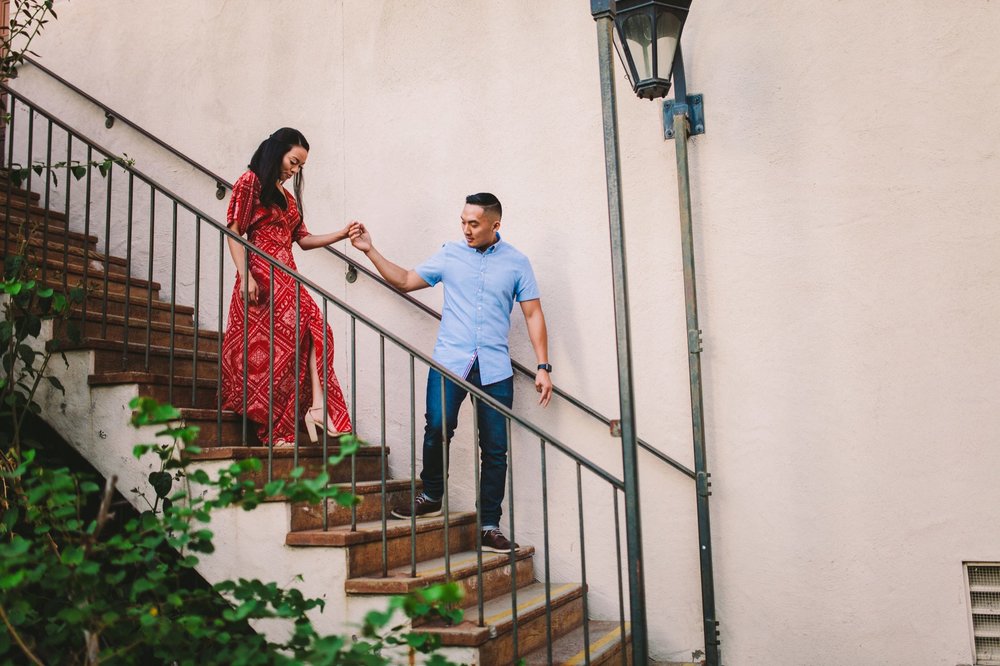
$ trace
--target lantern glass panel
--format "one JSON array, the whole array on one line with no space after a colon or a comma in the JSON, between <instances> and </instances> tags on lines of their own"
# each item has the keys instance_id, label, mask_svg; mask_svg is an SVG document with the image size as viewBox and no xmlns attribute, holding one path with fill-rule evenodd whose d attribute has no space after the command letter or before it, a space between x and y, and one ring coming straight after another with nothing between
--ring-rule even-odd
<instances>
[{"instance_id":1,"label":"lantern glass panel","mask_svg":"<svg viewBox=\"0 0 1000 666\"><path fill-rule=\"evenodd\" d=\"M653 35L651 18L643 13L628 17L624 22L622 32L624 33L625 43L635 67L639 81L650 79L653 75L652 46Z\"/></svg>"},{"instance_id":2,"label":"lantern glass panel","mask_svg":"<svg viewBox=\"0 0 1000 666\"><path fill-rule=\"evenodd\" d=\"M670 78L681 27L681 20L676 14L669 12L662 12L657 19L657 70L659 78L666 79Z\"/></svg>"}]
</instances>

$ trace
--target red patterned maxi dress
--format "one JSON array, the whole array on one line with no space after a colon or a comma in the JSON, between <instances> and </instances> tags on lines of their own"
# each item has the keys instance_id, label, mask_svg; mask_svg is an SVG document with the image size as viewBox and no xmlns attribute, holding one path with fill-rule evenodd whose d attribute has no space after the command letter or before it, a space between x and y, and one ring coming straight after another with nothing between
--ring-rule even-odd
<instances>
[{"instance_id":1,"label":"red patterned maxi dress","mask_svg":"<svg viewBox=\"0 0 1000 666\"><path fill-rule=\"evenodd\" d=\"M334 343L331 328L323 326L322 312L304 287L299 286L299 337L296 341L296 282L290 274L276 267L271 288L270 263L253 252L248 252L250 271L258 285L261 296L257 305L251 305L247 314L247 369L244 373L244 311L241 282L237 273L223 344L221 395L224 408L245 414L257 424L260 442L268 442L269 405L273 405L273 440L293 441L298 424L312 403L308 358L309 342L316 356L320 380L328 379L328 416L339 432L351 431L352 427L342 390L334 372L333 358ZM259 179L249 170L235 182L227 214L227 224L237 223L238 232L245 235L252 244L289 268L297 270L292 251L292 243L309 234L292 195L286 189L287 211L275 206L261 206ZM269 337L272 308L274 332L273 359ZM296 383L299 387L299 411L295 413ZM245 377L247 384L245 409L243 403L243 383ZM324 345L326 349L326 375L324 371ZM273 397L269 376L273 372ZM299 350L296 368L296 345Z\"/></svg>"}]
</instances>

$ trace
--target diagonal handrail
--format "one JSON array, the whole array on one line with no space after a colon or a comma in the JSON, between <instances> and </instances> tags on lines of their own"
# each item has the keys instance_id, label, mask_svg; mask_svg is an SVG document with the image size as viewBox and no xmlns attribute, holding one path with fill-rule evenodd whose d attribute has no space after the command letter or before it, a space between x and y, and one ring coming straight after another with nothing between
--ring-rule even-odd
<instances>
[{"instance_id":1,"label":"diagonal handrail","mask_svg":"<svg viewBox=\"0 0 1000 666\"><path fill-rule=\"evenodd\" d=\"M215 227L215 231L219 232L241 244L246 250L262 258L272 269L279 269L293 277L297 283L310 289L380 335L410 355L436 370L480 400L541 439L552 445L581 465L618 488L623 488L623 483L619 478L586 458L535 424L518 415L478 387L455 374L427 355L308 278L275 259L190 202L155 180L133 165L121 165L125 170L137 177L152 188L175 202L199 219ZM49 112L24 95L0 82L0 89L10 94L12 98L26 104L55 125L101 152L109 155L113 152L60 121Z\"/></svg>"},{"instance_id":2,"label":"diagonal handrail","mask_svg":"<svg viewBox=\"0 0 1000 666\"><path fill-rule=\"evenodd\" d=\"M432 317L441 320L441 313L419 300L395 288L376 273L345 253L332 247L327 247L326 250L352 267L374 281ZM577 408L610 428L613 424L611 419L566 391L553 384L553 393ZM642 448L662 461L692 479L696 478L695 472L688 467L641 439L637 439L638 443ZM526 366L511 358L513 367L524 376L532 378L536 375Z\"/></svg>"},{"instance_id":3,"label":"diagonal handrail","mask_svg":"<svg viewBox=\"0 0 1000 666\"><path fill-rule=\"evenodd\" d=\"M146 138L199 171L216 181L218 199L224 198L226 189L232 190L232 184L225 179L185 154L178 150L125 116L81 89L29 56L24 56L24 62L31 65L90 102L104 111L108 121L112 123L116 119L121 121Z\"/></svg>"},{"instance_id":4,"label":"diagonal handrail","mask_svg":"<svg viewBox=\"0 0 1000 666\"><path fill-rule=\"evenodd\" d=\"M31 65L103 110L111 117L117 118L147 138L199 171L207 175L215 181L218 189L217 194L224 196L224 189L232 190L232 183L207 168L192 158L177 150L134 122L33 59L26 56L24 61ZM345 253L332 247L325 247L327 251L370 279L374 281L427 314L439 320L442 316L439 312L412 296L398 290L387 282L379 275ZM553 385L553 393L573 406L608 427L613 427L613 420L558 386ZM696 479L695 471L638 437L637 442L641 448L671 467L692 479ZM533 378L536 374L526 366L512 358L512 365L516 371L529 378Z\"/></svg>"}]
</instances>

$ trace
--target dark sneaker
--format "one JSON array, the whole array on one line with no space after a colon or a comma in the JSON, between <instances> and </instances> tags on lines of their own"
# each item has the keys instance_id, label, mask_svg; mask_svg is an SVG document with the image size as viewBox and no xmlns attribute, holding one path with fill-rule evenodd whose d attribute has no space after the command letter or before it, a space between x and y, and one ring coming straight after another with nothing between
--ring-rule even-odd
<instances>
[{"instance_id":1,"label":"dark sneaker","mask_svg":"<svg viewBox=\"0 0 1000 666\"><path fill-rule=\"evenodd\" d=\"M417 518L441 516L442 503L440 500L435 501L428 499L422 495L418 495L415 500L415 514ZM393 517L403 519L407 519L411 518L411 506L409 502L394 508L391 513Z\"/></svg>"},{"instance_id":2,"label":"dark sneaker","mask_svg":"<svg viewBox=\"0 0 1000 666\"><path fill-rule=\"evenodd\" d=\"M495 528L482 531L481 536L481 542L482 550L502 553L509 552L511 548L516 549L519 547L516 543L513 544L507 539L499 528Z\"/></svg>"}]
</instances>

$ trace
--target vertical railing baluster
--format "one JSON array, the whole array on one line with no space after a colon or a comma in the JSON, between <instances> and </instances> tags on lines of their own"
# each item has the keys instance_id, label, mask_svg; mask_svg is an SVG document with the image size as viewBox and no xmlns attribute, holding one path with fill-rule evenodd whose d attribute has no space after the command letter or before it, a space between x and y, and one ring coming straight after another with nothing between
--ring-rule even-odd
<instances>
[{"instance_id":1,"label":"vertical railing baluster","mask_svg":"<svg viewBox=\"0 0 1000 666\"><path fill-rule=\"evenodd\" d=\"M351 399L350 412L353 434L357 436L357 403L356 324L356 317L350 316L350 362L351 384ZM357 456L351 456L350 465L351 491L352 495L357 495ZM352 504L351 510L350 531L357 531L357 506Z\"/></svg>"},{"instance_id":2,"label":"vertical railing baluster","mask_svg":"<svg viewBox=\"0 0 1000 666\"><path fill-rule=\"evenodd\" d=\"M540 443L542 494L543 537L544 559L544 574L546 629L546 639L548 663L553 663L553 655L552 646L553 642L552 627L551 586L548 502L547 465L546 454L546 441L541 438Z\"/></svg>"},{"instance_id":3,"label":"vertical railing baluster","mask_svg":"<svg viewBox=\"0 0 1000 666\"><path fill-rule=\"evenodd\" d=\"M248 442L248 419L247 415L248 389L247 385L249 373L248 331L249 321L249 294L248 287L250 275L249 268L249 248L244 247L244 269L239 296L242 300L243 317L242 338L242 364L241 401L241 442ZM273 447L273 436L271 444ZM295 407L297 408L297 399Z\"/></svg>"},{"instance_id":4,"label":"vertical railing baluster","mask_svg":"<svg viewBox=\"0 0 1000 666\"><path fill-rule=\"evenodd\" d=\"M63 274L62 289L64 294L68 293L69 251L69 228L71 187L73 178L71 170L72 154L72 135L67 132L67 149L65 183L63 239L62 243L63 253ZM85 266L87 261L86 252L86 248L84 248L83 255L83 262Z\"/></svg>"},{"instance_id":5,"label":"vertical railing baluster","mask_svg":"<svg viewBox=\"0 0 1000 666\"><path fill-rule=\"evenodd\" d=\"M410 487L411 517L415 511L416 481L416 467L415 463L416 451L416 419L415 370L415 362L414 355L409 353L409 389L410 409L410 460L411 474ZM411 567L410 576L416 578L416 543L415 534L413 534L410 543L411 553L410 557Z\"/></svg>"},{"instance_id":6,"label":"vertical railing baluster","mask_svg":"<svg viewBox=\"0 0 1000 666\"><path fill-rule=\"evenodd\" d=\"M178 205L175 199L172 204L171 249L171 269L169 337L168 350L168 402L173 405L174 370L176 321L177 247L177 235ZM222 443L217 441L216 446ZM192 366L194 361L192 356Z\"/></svg>"},{"instance_id":7,"label":"vertical railing baluster","mask_svg":"<svg viewBox=\"0 0 1000 666\"><path fill-rule=\"evenodd\" d=\"M88 144L87 149L86 182L84 212L84 236L83 245L84 249L83 284L84 292L81 304L81 332L87 320L89 296L88 283L89 279L90 235L92 192L92 174L93 148ZM104 258L105 266L108 258Z\"/></svg>"},{"instance_id":8,"label":"vertical railing baluster","mask_svg":"<svg viewBox=\"0 0 1000 666\"><path fill-rule=\"evenodd\" d=\"M618 497L618 490L614 487L612 487L614 509L615 537L617 564L616 574L617 573L619 607L620 639L622 647L621 654L622 666L627 666L628 662L628 643L626 635L625 622L624 586L623 582L622 567L620 523Z\"/></svg>"},{"instance_id":9,"label":"vertical railing baluster","mask_svg":"<svg viewBox=\"0 0 1000 666\"><path fill-rule=\"evenodd\" d=\"M8 171L6 182L7 197L5 204L5 219L4 251L5 273L7 269L6 262L10 252L9 244L14 228L11 222L11 213L14 184L10 173L14 170L13 156L14 152L15 124L16 109L17 105L16 100L11 94L10 98L10 111L8 120L6 124L7 138L7 163ZM25 225L22 232L27 235L27 225ZM17 242L15 237L15 247Z\"/></svg>"},{"instance_id":10,"label":"vertical railing baluster","mask_svg":"<svg viewBox=\"0 0 1000 666\"><path fill-rule=\"evenodd\" d=\"M508 486L509 526L511 547L509 553L509 560L511 571L511 594L513 654L516 658L519 653L519 629L518 624L516 560L514 544L515 543L514 496L513 459L512 434L512 424L509 417L503 416L505 420L506 430Z\"/></svg>"},{"instance_id":11,"label":"vertical railing baluster","mask_svg":"<svg viewBox=\"0 0 1000 666\"><path fill-rule=\"evenodd\" d=\"M294 375L295 379L294 386L294 420L293 424L294 432L293 467L297 467L299 458L299 434L298 419L301 412L300 405L300 385L298 379L301 360L301 294L302 286L296 277L292 279L295 286L295 329Z\"/></svg>"},{"instance_id":12,"label":"vertical railing baluster","mask_svg":"<svg viewBox=\"0 0 1000 666\"><path fill-rule=\"evenodd\" d=\"M109 299L109 273L108 269L110 254L110 245L112 210L113 175L114 170L110 167L105 177L106 183L106 205L104 245L103 295L102 302L101 335L102 339L107 339L107 334Z\"/></svg>"},{"instance_id":13,"label":"vertical railing baluster","mask_svg":"<svg viewBox=\"0 0 1000 666\"><path fill-rule=\"evenodd\" d=\"M379 341L380 387L380 439L381 443L380 456L381 515L382 525L382 577L388 577L388 545L387 526L388 512L386 492L386 462L387 458L386 441L386 401L385 360L385 336L380 334Z\"/></svg>"},{"instance_id":14,"label":"vertical railing baluster","mask_svg":"<svg viewBox=\"0 0 1000 666\"><path fill-rule=\"evenodd\" d=\"M129 346L129 330L131 294L132 252L134 193L134 187L135 173L129 170L128 195L127 228L126 263L124 306L123 344L121 366L123 370L127 367Z\"/></svg>"},{"instance_id":15,"label":"vertical railing baluster","mask_svg":"<svg viewBox=\"0 0 1000 666\"><path fill-rule=\"evenodd\" d=\"M52 161L52 134L53 124L51 119L47 119L46 146L46 160L43 168L43 172L45 180L45 189L43 217L42 260L42 279L44 283L47 279L48 273L48 250L49 226L51 221L50 210L51 179L52 175L51 167Z\"/></svg>"},{"instance_id":16,"label":"vertical railing baluster","mask_svg":"<svg viewBox=\"0 0 1000 666\"><path fill-rule=\"evenodd\" d=\"M147 302L146 333L145 356L145 371L150 372L150 358L152 342L152 311L153 289L154 263L155 217L155 188L150 184L149 234L149 245L147 279Z\"/></svg>"},{"instance_id":17,"label":"vertical railing baluster","mask_svg":"<svg viewBox=\"0 0 1000 666\"><path fill-rule=\"evenodd\" d=\"M194 341L191 352L198 358L198 335L201 330L201 310L198 304L201 294L201 215L194 215L194 237L195 255L194 274L194 312L190 321L194 326ZM226 235L219 230L219 247L216 252L219 259L219 270L216 282L219 286L216 296L218 311L216 315L217 327L215 364L218 380L222 382L222 319L223 273L226 263L225 253ZM215 391L215 440L221 447L222 443L222 391ZM191 406L197 408L198 364L195 362L191 377Z\"/></svg>"},{"instance_id":18,"label":"vertical railing baluster","mask_svg":"<svg viewBox=\"0 0 1000 666\"><path fill-rule=\"evenodd\" d=\"M323 374L322 376L323 408L324 421L322 447L323 469L332 477L332 469L329 463L329 439L326 424L330 419L328 414L329 396L329 365L331 361L327 337L328 325L328 301L325 295L321 295L322 303ZM329 498L324 497L322 505L323 516L322 529L325 531L329 529ZM337 440L338 454L341 450L340 439ZM327 486L331 483L328 477Z\"/></svg>"},{"instance_id":19,"label":"vertical railing baluster","mask_svg":"<svg viewBox=\"0 0 1000 666\"><path fill-rule=\"evenodd\" d=\"M26 177L26 184L27 194L25 212L25 234L31 227L31 219L30 221L31 209L32 177L34 133L34 120L35 112L34 108L29 107L27 148L26 163L27 170Z\"/></svg>"},{"instance_id":20,"label":"vertical railing baluster","mask_svg":"<svg viewBox=\"0 0 1000 666\"><path fill-rule=\"evenodd\" d=\"M268 482L273 481L274 450L274 396L275 352L274 348L275 342L274 298L269 294L268 298L269 308L269 387L268 416L268 439L266 443L268 456ZM270 293L274 292L275 269L273 264L269 264L269 275Z\"/></svg>"},{"instance_id":21,"label":"vertical railing baluster","mask_svg":"<svg viewBox=\"0 0 1000 666\"><path fill-rule=\"evenodd\" d=\"M195 214L195 250L194 299L192 323L193 327L191 390L191 406L197 409L198 357L199 352L201 264L201 238L202 216ZM222 331L222 289L223 261L225 238L221 231L219 237L219 276L218 311L219 325L218 330ZM221 337L220 335L219 350L219 373L217 377L221 378ZM219 439L221 440L221 407L217 424L217 431L220 435ZM219 396L217 400L221 401L221 392L217 392Z\"/></svg>"},{"instance_id":22,"label":"vertical railing baluster","mask_svg":"<svg viewBox=\"0 0 1000 666\"><path fill-rule=\"evenodd\" d=\"M447 431L446 384L445 376L441 374L441 379L442 443L442 492L444 551L444 557L446 581L451 583L450 542L450 519L448 473L449 465L449 445ZM413 538L416 538L415 514L412 518L413 524Z\"/></svg>"},{"instance_id":23,"label":"vertical railing baluster","mask_svg":"<svg viewBox=\"0 0 1000 666\"><path fill-rule=\"evenodd\" d=\"M475 507L475 533L478 543L479 537L482 533L481 478L481 471L480 467L481 455L474 448L472 457L473 468ZM477 576L477 600L478 626L485 627L484 600L485 592L483 586L483 552L481 547L476 547ZM472 429L474 446L478 446L480 439L479 412L480 402L477 396L471 393L472 416L473 422Z\"/></svg>"},{"instance_id":24,"label":"vertical railing baluster","mask_svg":"<svg viewBox=\"0 0 1000 666\"><path fill-rule=\"evenodd\" d=\"M585 654L585 663L590 665L590 647L589 624L588 596L589 592L587 582L584 508L582 487L581 464L577 461L576 466L580 544L581 574L583 593L582 599L583 607L583 630Z\"/></svg>"}]
</instances>

